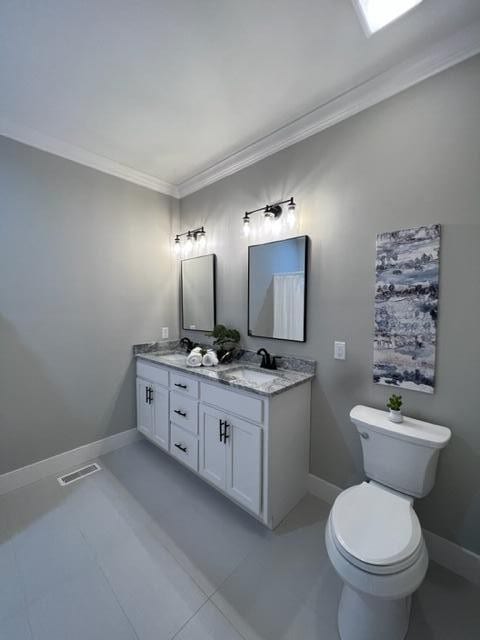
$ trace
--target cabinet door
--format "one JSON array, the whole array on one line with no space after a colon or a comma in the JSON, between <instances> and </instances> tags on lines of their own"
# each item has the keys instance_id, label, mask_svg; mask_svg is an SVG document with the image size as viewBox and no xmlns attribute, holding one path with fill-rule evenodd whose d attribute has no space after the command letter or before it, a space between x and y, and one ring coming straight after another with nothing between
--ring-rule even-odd
<instances>
[{"instance_id":1,"label":"cabinet door","mask_svg":"<svg viewBox=\"0 0 480 640\"><path fill-rule=\"evenodd\" d=\"M150 391L153 385L149 382L140 378L136 378L136 385L137 411L137 429L147 436L151 438L153 434L153 404Z\"/></svg>"},{"instance_id":2,"label":"cabinet door","mask_svg":"<svg viewBox=\"0 0 480 640\"><path fill-rule=\"evenodd\" d=\"M220 420L225 420L225 415L222 413L213 409L201 406L200 413L200 474L221 489L225 490L226 484L226 444L220 440Z\"/></svg>"},{"instance_id":3,"label":"cabinet door","mask_svg":"<svg viewBox=\"0 0 480 640\"><path fill-rule=\"evenodd\" d=\"M153 430L152 437L156 444L168 451L169 449L169 433L170 429L169 416L169 394L168 390L156 384L152 384L153 392Z\"/></svg>"},{"instance_id":4,"label":"cabinet door","mask_svg":"<svg viewBox=\"0 0 480 640\"><path fill-rule=\"evenodd\" d=\"M228 415L227 420L227 493L240 503L256 514L260 514L261 510L262 476L262 428Z\"/></svg>"}]
</instances>

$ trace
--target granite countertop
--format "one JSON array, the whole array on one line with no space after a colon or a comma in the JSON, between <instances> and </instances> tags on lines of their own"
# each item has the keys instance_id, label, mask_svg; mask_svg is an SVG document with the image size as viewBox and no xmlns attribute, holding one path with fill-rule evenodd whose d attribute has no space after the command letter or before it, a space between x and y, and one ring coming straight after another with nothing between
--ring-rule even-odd
<instances>
[{"instance_id":1,"label":"granite countertop","mask_svg":"<svg viewBox=\"0 0 480 640\"><path fill-rule=\"evenodd\" d=\"M251 352L243 352L239 358L228 364L220 364L213 367L189 367L186 363L186 353L170 348L166 345L155 350L155 345L151 345L151 350L147 350L145 345L135 345L134 352L136 358L162 365L202 379L208 382L213 382L266 396L272 396L311 380L315 374L315 361L286 357L281 359L285 361L286 368L280 367L276 370L268 370L260 368L255 362ZM275 377L265 382L235 378L235 370L246 369Z\"/></svg>"}]
</instances>

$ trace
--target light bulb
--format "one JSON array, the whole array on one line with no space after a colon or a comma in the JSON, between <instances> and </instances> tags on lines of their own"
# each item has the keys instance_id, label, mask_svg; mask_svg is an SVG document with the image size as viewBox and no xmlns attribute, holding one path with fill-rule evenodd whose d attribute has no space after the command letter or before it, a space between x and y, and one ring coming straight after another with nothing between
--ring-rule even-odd
<instances>
[{"instance_id":1,"label":"light bulb","mask_svg":"<svg viewBox=\"0 0 480 640\"><path fill-rule=\"evenodd\" d=\"M189 255L191 252L193 247L193 243L192 238L190 232L187 236L186 243L185 241L184 248L184 253L185 255Z\"/></svg>"},{"instance_id":2,"label":"light bulb","mask_svg":"<svg viewBox=\"0 0 480 640\"><path fill-rule=\"evenodd\" d=\"M198 235L198 245L200 249L204 249L206 245L206 234L204 230L202 229Z\"/></svg>"},{"instance_id":3,"label":"light bulb","mask_svg":"<svg viewBox=\"0 0 480 640\"><path fill-rule=\"evenodd\" d=\"M264 216L264 230L268 232L271 230L272 226L272 221L273 215L269 212L267 211Z\"/></svg>"},{"instance_id":4,"label":"light bulb","mask_svg":"<svg viewBox=\"0 0 480 640\"><path fill-rule=\"evenodd\" d=\"M245 214L245 216L243 218L243 233L245 237L248 237L250 234L251 229L250 224L250 220L247 214Z\"/></svg>"},{"instance_id":5,"label":"light bulb","mask_svg":"<svg viewBox=\"0 0 480 640\"><path fill-rule=\"evenodd\" d=\"M175 238L174 245L174 252L177 256L180 254L181 250L180 238L178 236Z\"/></svg>"},{"instance_id":6,"label":"light bulb","mask_svg":"<svg viewBox=\"0 0 480 640\"><path fill-rule=\"evenodd\" d=\"M289 228L292 229L294 226L296 221L296 217L295 212L296 206L294 202L292 202L288 205L287 218L287 223Z\"/></svg>"}]
</instances>

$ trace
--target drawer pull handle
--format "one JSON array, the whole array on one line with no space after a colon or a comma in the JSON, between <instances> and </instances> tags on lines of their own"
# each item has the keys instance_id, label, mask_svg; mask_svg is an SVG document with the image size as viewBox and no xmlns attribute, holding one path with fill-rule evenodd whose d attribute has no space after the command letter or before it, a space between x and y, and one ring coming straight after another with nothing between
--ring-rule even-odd
<instances>
[{"instance_id":1,"label":"drawer pull handle","mask_svg":"<svg viewBox=\"0 0 480 640\"><path fill-rule=\"evenodd\" d=\"M187 447L186 446L181 444L182 443L176 443L173 445L184 453L188 452L187 451Z\"/></svg>"},{"instance_id":2,"label":"drawer pull handle","mask_svg":"<svg viewBox=\"0 0 480 640\"><path fill-rule=\"evenodd\" d=\"M184 389L187 389L187 385L186 384L178 383L174 383L174 386Z\"/></svg>"},{"instance_id":3,"label":"drawer pull handle","mask_svg":"<svg viewBox=\"0 0 480 640\"><path fill-rule=\"evenodd\" d=\"M175 413L183 417L186 417L187 415L187 413L183 411L176 409L175 408L174 413Z\"/></svg>"}]
</instances>

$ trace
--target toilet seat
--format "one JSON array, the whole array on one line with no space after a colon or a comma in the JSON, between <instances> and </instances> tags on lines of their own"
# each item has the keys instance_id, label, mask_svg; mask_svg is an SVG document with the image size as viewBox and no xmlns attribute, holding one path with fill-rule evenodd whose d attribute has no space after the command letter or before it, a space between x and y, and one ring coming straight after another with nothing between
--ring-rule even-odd
<instances>
[{"instance_id":1,"label":"toilet seat","mask_svg":"<svg viewBox=\"0 0 480 640\"><path fill-rule=\"evenodd\" d=\"M386 575L401 572L414 564L422 552L422 534L420 525L409 498L395 493L374 483L365 482L342 492L337 498L332 508L329 520L329 526L333 541L340 554L352 564L368 573L380 575Z\"/></svg>"}]
</instances>

